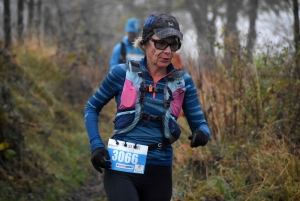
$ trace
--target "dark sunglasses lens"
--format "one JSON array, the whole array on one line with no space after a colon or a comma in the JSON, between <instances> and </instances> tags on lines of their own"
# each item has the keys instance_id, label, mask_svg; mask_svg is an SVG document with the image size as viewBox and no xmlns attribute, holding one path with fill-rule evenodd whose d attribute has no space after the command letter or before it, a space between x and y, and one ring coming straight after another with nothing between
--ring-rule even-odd
<instances>
[{"instance_id":1,"label":"dark sunglasses lens","mask_svg":"<svg viewBox=\"0 0 300 201\"><path fill-rule=\"evenodd\" d=\"M155 41L154 44L157 49L164 50L168 45L168 43L167 42L162 40L157 40L159 41Z\"/></svg>"},{"instance_id":2,"label":"dark sunglasses lens","mask_svg":"<svg viewBox=\"0 0 300 201\"><path fill-rule=\"evenodd\" d=\"M158 49L161 50L165 50L169 45L171 50L172 51L174 52L180 49L181 45L181 43L176 41L174 41L174 42L170 44L163 40L159 40L149 39L154 42L154 46Z\"/></svg>"},{"instance_id":3,"label":"dark sunglasses lens","mask_svg":"<svg viewBox=\"0 0 300 201\"><path fill-rule=\"evenodd\" d=\"M180 49L181 45L181 43L175 42L171 44L170 47L171 51L176 51Z\"/></svg>"}]
</instances>

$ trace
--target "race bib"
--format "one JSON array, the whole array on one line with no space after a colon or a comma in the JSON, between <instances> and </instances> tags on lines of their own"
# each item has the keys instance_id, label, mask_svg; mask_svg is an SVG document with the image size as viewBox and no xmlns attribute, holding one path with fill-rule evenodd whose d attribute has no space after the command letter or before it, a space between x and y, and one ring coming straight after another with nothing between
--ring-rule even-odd
<instances>
[{"instance_id":1,"label":"race bib","mask_svg":"<svg viewBox=\"0 0 300 201\"><path fill-rule=\"evenodd\" d=\"M148 146L137 144L111 139L109 139L107 149L110 155L111 161L111 169L114 170L133 173L144 174L144 172L146 161L148 149Z\"/></svg>"}]
</instances>

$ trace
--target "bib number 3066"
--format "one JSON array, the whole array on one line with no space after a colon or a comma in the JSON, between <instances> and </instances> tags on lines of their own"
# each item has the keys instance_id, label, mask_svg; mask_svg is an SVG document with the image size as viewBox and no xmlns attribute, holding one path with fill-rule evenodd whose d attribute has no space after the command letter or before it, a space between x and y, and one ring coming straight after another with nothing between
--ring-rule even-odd
<instances>
[{"instance_id":1,"label":"bib number 3066","mask_svg":"<svg viewBox=\"0 0 300 201\"><path fill-rule=\"evenodd\" d=\"M108 151L111 157L111 162L112 164L111 169L119 171L136 173L140 174L144 174L144 172L146 161L147 156L148 146L136 144L131 143L122 141L117 141L113 139L109 139L108 144Z\"/></svg>"},{"instance_id":2,"label":"bib number 3066","mask_svg":"<svg viewBox=\"0 0 300 201\"><path fill-rule=\"evenodd\" d=\"M127 152L115 150L113 150L113 156L111 158L113 161L124 162L128 164L128 163L137 164L138 160L138 154L134 154Z\"/></svg>"}]
</instances>

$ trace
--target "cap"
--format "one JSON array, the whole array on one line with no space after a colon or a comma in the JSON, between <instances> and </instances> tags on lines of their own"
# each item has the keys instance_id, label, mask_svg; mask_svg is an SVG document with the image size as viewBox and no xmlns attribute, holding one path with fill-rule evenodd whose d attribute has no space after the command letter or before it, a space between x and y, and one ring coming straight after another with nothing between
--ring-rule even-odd
<instances>
[{"instance_id":1,"label":"cap","mask_svg":"<svg viewBox=\"0 0 300 201\"><path fill-rule=\"evenodd\" d=\"M181 41L183 37L183 35L180 31L179 25L175 17L169 14L157 13L158 14L150 15L143 27L143 31L142 36L143 40L147 40L148 38L149 37L155 34L160 38L166 38L172 36L177 36Z\"/></svg>"},{"instance_id":2,"label":"cap","mask_svg":"<svg viewBox=\"0 0 300 201\"><path fill-rule=\"evenodd\" d=\"M131 18L127 20L125 27L125 32L127 32L138 33L140 30L140 21L138 19L134 18Z\"/></svg>"}]
</instances>

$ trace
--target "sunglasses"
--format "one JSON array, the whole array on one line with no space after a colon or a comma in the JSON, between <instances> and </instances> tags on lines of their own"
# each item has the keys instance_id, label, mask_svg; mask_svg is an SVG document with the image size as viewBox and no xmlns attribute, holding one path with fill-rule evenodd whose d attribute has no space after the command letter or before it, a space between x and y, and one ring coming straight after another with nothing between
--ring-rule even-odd
<instances>
[{"instance_id":1,"label":"sunglasses","mask_svg":"<svg viewBox=\"0 0 300 201\"><path fill-rule=\"evenodd\" d=\"M175 41L171 43L169 43L164 40L156 40L152 38L148 38L154 43L155 48L156 48L160 50L165 50L169 45L172 52L174 52L180 49L181 45L181 42Z\"/></svg>"}]
</instances>

